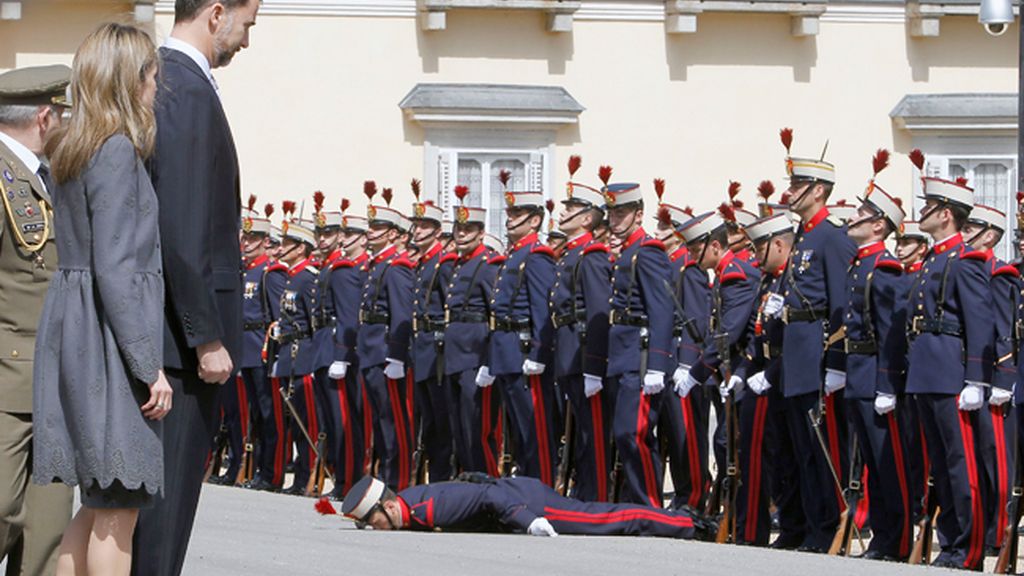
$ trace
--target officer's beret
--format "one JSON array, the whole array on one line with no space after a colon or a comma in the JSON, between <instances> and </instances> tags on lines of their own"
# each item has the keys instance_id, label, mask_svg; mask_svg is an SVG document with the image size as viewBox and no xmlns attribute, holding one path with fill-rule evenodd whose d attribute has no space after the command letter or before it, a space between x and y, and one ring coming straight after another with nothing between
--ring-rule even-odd
<instances>
[{"instance_id":1,"label":"officer's beret","mask_svg":"<svg viewBox=\"0 0 1024 576\"><path fill-rule=\"evenodd\" d=\"M58 103L65 95L65 90L70 81L71 69L65 65L50 65L19 68L0 74L0 105L41 105Z\"/></svg>"}]
</instances>

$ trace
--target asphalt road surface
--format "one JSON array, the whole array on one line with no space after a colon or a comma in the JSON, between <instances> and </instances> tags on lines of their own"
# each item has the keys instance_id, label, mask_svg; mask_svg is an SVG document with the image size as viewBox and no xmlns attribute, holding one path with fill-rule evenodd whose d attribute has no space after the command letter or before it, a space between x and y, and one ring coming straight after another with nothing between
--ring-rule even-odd
<instances>
[{"instance_id":1,"label":"asphalt road surface","mask_svg":"<svg viewBox=\"0 0 1024 576\"><path fill-rule=\"evenodd\" d=\"M828 576L886 574L953 574L957 571L783 551L654 538L608 537L571 537L543 538L520 535L497 535L359 531L343 518L319 516L313 509L313 499L205 485L184 573L188 575L243 575L247 576L318 575L433 575L454 576L629 575L786 576L812 574Z\"/></svg>"}]
</instances>

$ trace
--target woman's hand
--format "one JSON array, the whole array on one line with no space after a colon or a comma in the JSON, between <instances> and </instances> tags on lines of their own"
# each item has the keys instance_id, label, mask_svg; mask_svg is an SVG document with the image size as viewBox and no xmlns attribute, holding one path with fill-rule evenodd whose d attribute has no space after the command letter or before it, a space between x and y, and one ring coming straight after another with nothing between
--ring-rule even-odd
<instances>
[{"instance_id":1,"label":"woman's hand","mask_svg":"<svg viewBox=\"0 0 1024 576\"><path fill-rule=\"evenodd\" d=\"M148 402L141 407L144 416L149 419L154 420L161 420L169 413L172 403L173 391L163 371L159 369L156 381L149 385L150 391L150 398Z\"/></svg>"}]
</instances>

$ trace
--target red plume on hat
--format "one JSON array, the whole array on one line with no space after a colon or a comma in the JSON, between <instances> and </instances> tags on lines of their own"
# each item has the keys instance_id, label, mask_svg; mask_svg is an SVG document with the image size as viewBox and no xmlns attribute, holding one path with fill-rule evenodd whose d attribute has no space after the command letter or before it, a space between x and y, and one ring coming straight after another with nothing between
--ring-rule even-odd
<instances>
[{"instance_id":1,"label":"red plume on hat","mask_svg":"<svg viewBox=\"0 0 1024 576\"><path fill-rule=\"evenodd\" d=\"M846 207L847 205L847 200L845 199L841 199L836 202L836 206Z\"/></svg>"},{"instance_id":2,"label":"red plume on hat","mask_svg":"<svg viewBox=\"0 0 1024 576\"><path fill-rule=\"evenodd\" d=\"M774 193L775 192L775 188L773 184L770 180L764 180L759 184L757 189L760 196L767 202Z\"/></svg>"},{"instance_id":3,"label":"red plume on hat","mask_svg":"<svg viewBox=\"0 0 1024 576\"><path fill-rule=\"evenodd\" d=\"M248 203L247 205L248 211L253 212L255 208L256 202L257 204L257 199L256 195L252 194L251 194L248 199Z\"/></svg>"},{"instance_id":4,"label":"red plume on hat","mask_svg":"<svg viewBox=\"0 0 1024 576\"><path fill-rule=\"evenodd\" d=\"M890 153L887 149L881 148L876 151L876 152L872 160L873 176L875 177L889 165Z\"/></svg>"},{"instance_id":5,"label":"red plume on hat","mask_svg":"<svg viewBox=\"0 0 1024 576\"><path fill-rule=\"evenodd\" d=\"M382 198L383 198L387 206L389 206L393 198L393 192L391 188L383 188L382 194Z\"/></svg>"},{"instance_id":6,"label":"red plume on hat","mask_svg":"<svg viewBox=\"0 0 1024 576\"><path fill-rule=\"evenodd\" d=\"M327 497L321 497L314 505L314 507L317 512L322 515L337 515L338 513Z\"/></svg>"},{"instance_id":7,"label":"red plume on hat","mask_svg":"<svg viewBox=\"0 0 1024 576\"><path fill-rule=\"evenodd\" d=\"M582 160L581 156L577 155L571 155L568 161L568 170L571 179L582 165Z\"/></svg>"},{"instance_id":8,"label":"red plume on hat","mask_svg":"<svg viewBox=\"0 0 1024 576\"><path fill-rule=\"evenodd\" d=\"M350 207L350 203L349 199L345 198L343 198L340 205L341 211L344 212Z\"/></svg>"},{"instance_id":9,"label":"red plume on hat","mask_svg":"<svg viewBox=\"0 0 1024 576\"><path fill-rule=\"evenodd\" d=\"M320 191L316 191L314 194L314 208L315 213L320 213L322 210L325 198L324 194Z\"/></svg>"},{"instance_id":10,"label":"red plume on hat","mask_svg":"<svg viewBox=\"0 0 1024 576\"><path fill-rule=\"evenodd\" d=\"M780 139L788 154L790 153L793 137L793 130L790 128L784 128L780 130Z\"/></svg>"},{"instance_id":11,"label":"red plume on hat","mask_svg":"<svg viewBox=\"0 0 1024 576\"><path fill-rule=\"evenodd\" d=\"M657 219L659 223L668 226L672 226L672 220L671 215L667 207L661 206L657 213Z\"/></svg>"},{"instance_id":12,"label":"red plume on hat","mask_svg":"<svg viewBox=\"0 0 1024 576\"><path fill-rule=\"evenodd\" d=\"M723 202L719 207L718 211L724 220L731 222L736 222L736 217L735 212L732 206L727 203Z\"/></svg>"},{"instance_id":13,"label":"red plume on hat","mask_svg":"<svg viewBox=\"0 0 1024 576\"><path fill-rule=\"evenodd\" d=\"M1016 194L1016 199L1018 204L1021 204L1024 200L1024 191L1018 191Z\"/></svg>"},{"instance_id":14,"label":"red plume on hat","mask_svg":"<svg viewBox=\"0 0 1024 576\"><path fill-rule=\"evenodd\" d=\"M264 207L264 213L266 218L269 219L272 215L274 213L275 209L274 205L271 203L267 203Z\"/></svg>"},{"instance_id":15,"label":"red plume on hat","mask_svg":"<svg viewBox=\"0 0 1024 576\"><path fill-rule=\"evenodd\" d=\"M688 205L684 208L682 209L683 213L690 217L694 217L694 212L692 208Z\"/></svg>"},{"instance_id":16,"label":"red plume on hat","mask_svg":"<svg viewBox=\"0 0 1024 576\"><path fill-rule=\"evenodd\" d=\"M455 196L459 199L460 203L462 203L469 192L469 188L464 185L458 185L454 187L454 192Z\"/></svg>"},{"instance_id":17,"label":"red plume on hat","mask_svg":"<svg viewBox=\"0 0 1024 576\"><path fill-rule=\"evenodd\" d=\"M923 153L920 149L915 148L908 154L909 158L915 167L924 174L925 164L925 157Z\"/></svg>"},{"instance_id":18,"label":"red plume on hat","mask_svg":"<svg viewBox=\"0 0 1024 576\"><path fill-rule=\"evenodd\" d=\"M554 212L555 204L554 200L548 199L545 204L546 208L549 213L549 214Z\"/></svg>"},{"instance_id":19,"label":"red plume on hat","mask_svg":"<svg viewBox=\"0 0 1024 576\"><path fill-rule=\"evenodd\" d=\"M665 188L665 180L660 178L655 178L653 181L653 185L657 196L660 204L662 201Z\"/></svg>"},{"instance_id":20,"label":"red plume on hat","mask_svg":"<svg viewBox=\"0 0 1024 576\"><path fill-rule=\"evenodd\" d=\"M364 195L372 202L373 197L377 194L377 186L375 181L370 180L364 182L363 189Z\"/></svg>"},{"instance_id":21,"label":"red plume on hat","mask_svg":"<svg viewBox=\"0 0 1024 576\"><path fill-rule=\"evenodd\" d=\"M414 196L418 201L420 197L421 183L419 179L413 178L410 184Z\"/></svg>"},{"instance_id":22,"label":"red plume on hat","mask_svg":"<svg viewBox=\"0 0 1024 576\"><path fill-rule=\"evenodd\" d=\"M739 182L731 181L730 180L728 188L728 194L730 201L734 200L740 192L741 188L741 184Z\"/></svg>"},{"instance_id":23,"label":"red plume on hat","mask_svg":"<svg viewBox=\"0 0 1024 576\"><path fill-rule=\"evenodd\" d=\"M791 194L787 191L788 192L784 192L780 198L780 203L783 205L788 205L791 197Z\"/></svg>"},{"instance_id":24,"label":"red plume on hat","mask_svg":"<svg viewBox=\"0 0 1024 576\"><path fill-rule=\"evenodd\" d=\"M599 177L606 187L613 173L613 168L610 166L601 166L599 169Z\"/></svg>"},{"instance_id":25,"label":"red plume on hat","mask_svg":"<svg viewBox=\"0 0 1024 576\"><path fill-rule=\"evenodd\" d=\"M892 199L894 203L898 207L902 209L903 205L903 202L901 198L897 197L893 197Z\"/></svg>"},{"instance_id":26,"label":"red plume on hat","mask_svg":"<svg viewBox=\"0 0 1024 576\"><path fill-rule=\"evenodd\" d=\"M739 200L733 200L731 203L732 208L735 210L741 210L743 209L745 205L743 201Z\"/></svg>"},{"instance_id":27,"label":"red plume on hat","mask_svg":"<svg viewBox=\"0 0 1024 576\"><path fill-rule=\"evenodd\" d=\"M955 183L961 186L967 187L968 185L968 179L962 176L955 179Z\"/></svg>"},{"instance_id":28,"label":"red plume on hat","mask_svg":"<svg viewBox=\"0 0 1024 576\"><path fill-rule=\"evenodd\" d=\"M509 181L510 181L512 175L510 171L505 169L499 171L498 178L501 183L503 188L507 190Z\"/></svg>"},{"instance_id":29,"label":"red plume on hat","mask_svg":"<svg viewBox=\"0 0 1024 576\"><path fill-rule=\"evenodd\" d=\"M296 203L293 201L282 201L282 211L287 218L293 215L296 209Z\"/></svg>"}]
</instances>

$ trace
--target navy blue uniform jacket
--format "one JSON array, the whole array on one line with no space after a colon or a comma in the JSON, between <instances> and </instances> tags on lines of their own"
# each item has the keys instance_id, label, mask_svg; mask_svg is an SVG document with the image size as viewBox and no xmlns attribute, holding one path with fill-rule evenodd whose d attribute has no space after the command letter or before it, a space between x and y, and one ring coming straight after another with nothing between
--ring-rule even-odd
<instances>
[{"instance_id":1,"label":"navy blue uniform jacket","mask_svg":"<svg viewBox=\"0 0 1024 576\"><path fill-rule=\"evenodd\" d=\"M556 329L555 378L585 374L604 377L607 367L609 315L611 290L610 279L611 266L608 247L594 240L589 232L565 244L565 251L556 266L557 279L551 292L552 318L570 318L575 312L575 319L563 324ZM580 326L585 328L585 342L581 342Z\"/></svg>"},{"instance_id":2,"label":"navy blue uniform jacket","mask_svg":"<svg viewBox=\"0 0 1024 576\"><path fill-rule=\"evenodd\" d=\"M904 324L894 324L897 308L905 305L905 300L900 299L902 292L902 265L886 249L883 241L859 248L850 268L848 300L845 317L846 337L848 345L867 346L867 342L874 342L875 352L849 352L847 358L847 384L844 396L849 399L874 399L877 393L894 395L903 392L902 387L905 361L903 353Z\"/></svg>"}]
</instances>

